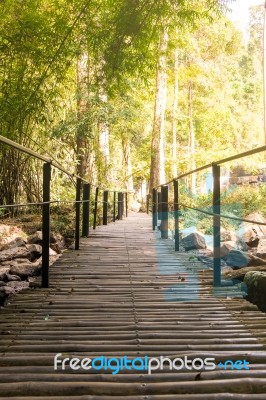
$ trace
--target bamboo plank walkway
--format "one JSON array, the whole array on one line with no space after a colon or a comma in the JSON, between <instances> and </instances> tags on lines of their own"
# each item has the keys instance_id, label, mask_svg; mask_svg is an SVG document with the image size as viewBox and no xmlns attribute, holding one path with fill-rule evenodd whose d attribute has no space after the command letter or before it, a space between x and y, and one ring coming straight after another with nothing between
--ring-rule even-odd
<instances>
[{"instance_id":1,"label":"bamboo plank walkway","mask_svg":"<svg viewBox=\"0 0 266 400\"><path fill-rule=\"evenodd\" d=\"M51 267L50 289L29 289L14 296L6 307L0 311L0 399L32 400L91 399L109 400L120 399L135 400L184 399L266 399L266 316L241 297L237 288L226 297L213 296L209 273L199 272L200 263L192 263L186 254L175 254L165 241L156 240L151 228L150 216L131 213L129 218L97 229L88 239L82 239L80 251L68 251ZM188 357L189 359L210 357L215 359L216 364L229 360L245 360L250 363L250 370L217 367L212 371L191 370L187 369L171 370L167 362L163 370L155 370L150 374L146 371L124 370L115 375L110 370L74 370L70 368L54 370L54 357L58 352L64 357L92 358L97 357L167 357L171 359Z\"/></svg>"}]
</instances>

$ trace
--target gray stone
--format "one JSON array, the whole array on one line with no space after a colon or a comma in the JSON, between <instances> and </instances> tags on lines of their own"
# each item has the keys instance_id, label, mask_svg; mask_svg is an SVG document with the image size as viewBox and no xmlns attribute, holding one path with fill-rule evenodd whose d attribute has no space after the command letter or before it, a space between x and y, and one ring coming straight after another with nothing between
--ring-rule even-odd
<instances>
[{"instance_id":1,"label":"gray stone","mask_svg":"<svg viewBox=\"0 0 266 400\"><path fill-rule=\"evenodd\" d=\"M193 233L197 233L198 232L196 227L194 226L193 226L183 229L180 230L180 235L181 239L182 239L189 235Z\"/></svg>"},{"instance_id":2,"label":"gray stone","mask_svg":"<svg viewBox=\"0 0 266 400\"><path fill-rule=\"evenodd\" d=\"M262 258L262 259L266 259L266 237L263 237L259 239L258 247L257 249L256 256Z\"/></svg>"},{"instance_id":3,"label":"gray stone","mask_svg":"<svg viewBox=\"0 0 266 400\"><path fill-rule=\"evenodd\" d=\"M30 253L31 255L31 259L34 259L40 257L42 254L42 246L37 244L30 244L26 246L26 247Z\"/></svg>"},{"instance_id":4,"label":"gray stone","mask_svg":"<svg viewBox=\"0 0 266 400\"><path fill-rule=\"evenodd\" d=\"M7 286L2 286L4 287L0 287L0 294L2 294L1 298L2 297L6 297L6 296L14 294L16 292L14 288Z\"/></svg>"},{"instance_id":5,"label":"gray stone","mask_svg":"<svg viewBox=\"0 0 266 400\"><path fill-rule=\"evenodd\" d=\"M28 237L28 243L31 244L41 244L42 242L43 234L42 236L42 231L36 231L35 233L29 236Z\"/></svg>"},{"instance_id":6,"label":"gray stone","mask_svg":"<svg viewBox=\"0 0 266 400\"><path fill-rule=\"evenodd\" d=\"M9 274L8 273L6 278L9 282L12 281L21 281L21 279L18 275L14 275Z\"/></svg>"},{"instance_id":7,"label":"gray stone","mask_svg":"<svg viewBox=\"0 0 266 400\"><path fill-rule=\"evenodd\" d=\"M6 245L1 246L1 251L7 250L9 249L13 249L19 247L25 247L25 243L24 239L23 239L19 237L16 238L10 242L5 244Z\"/></svg>"},{"instance_id":8,"label":"gray stone","mask_svg":"<svg viewBox=\"0 0 266 400\"><path fill-rule=\"evenodd\" d=\"M230 251L234 249L236 244L235 243L234 241L226 241L221 244L220 253L221 258L223 258L227 257Z\"/></svg>"},{"instance_id":9,"label":"gray stone","mask_svg":"<svg viewBox=\"0 0 266 400\"><path fill-rule=\"evenodd\" d=\"M0 252L0 262L1 262L14 259L17 258L29 258L31 257L31 253L27 247L27 246L25 247L17 247L5 250Z\"/></svg>"},{"instance_id":10,"label":"gray stone","mask_svg":"<svg viewBox=\"0 0 266 400\"><path fill-rule=\"evenodd\" d=\"M245 253L239 250L231 250L228 254L226 258L226 263L228 266L237 267L239 268L247 266L250 261L250 258L247 253Z\"/></svg>"},{"instance_id":11,"label":"gray stone","mask_svg":"<svg viewBox=\"0 0 266 400\"><path fill-rule=\"evenodd\" d=\"M1 280L5 279L10 270L10 267L6 266L1 266L0 269L0 280Z\"/></svg>"},{"instance_id":12,"label":"gray stone","mask_svg":"<svg viewBox=\"0 0 266 400\"><path fill-rule=\"evenodd\" d=\"M11 267L10 272L15 275L17 275L21 278L24 279L30 276L38 275L41 269L41 266L37 264L31 263L26 263L28 264L23 264L15 265Z\"/></svg>"},{"instance_id":13,"label":"gray stone","mask_svg":"<svg viewBox=\"0 0 266 400\"><path fill-rule=\"evenodd\" d=\"M10 281L12 282L8 282L7 285L10 288L14 289L16 292L21 291L21 290L29 287L29 282L27 281Z\"/></svg>"},{"instance_id":14,"label":"gray stone","mask_svg":"<svg viewBox=\"0 0 266 400\"><path fill-rule=\"evenodd\" d=\"M197 232L193 233L192 233L186 236L181 240L181 244L185 249L186 251L196 249L204 249L206 248L206 244L204 236Z\"/></svg>"},{"instance_id":15,"label":"gray stone","mask_svg":"<svg viewBox=\"0 0 266 400\"><path fill-rule=\"evenodd\" d=\"M244 281L247 286L248 292L248 300L257 305L260 309L261 310L265 312L266 310L266 272L258 271L250 271L245 274Z\"/></svg>"},{"instance_id":16,"label":"gray stone","mask_svg":"<svg viewBox=\"0 0 266 400\"><path fill-rule=\"evenodd\" d=\"M6 286L6 283L4 281L0 281L0 287Z\"/></svg>"}]
</instances>

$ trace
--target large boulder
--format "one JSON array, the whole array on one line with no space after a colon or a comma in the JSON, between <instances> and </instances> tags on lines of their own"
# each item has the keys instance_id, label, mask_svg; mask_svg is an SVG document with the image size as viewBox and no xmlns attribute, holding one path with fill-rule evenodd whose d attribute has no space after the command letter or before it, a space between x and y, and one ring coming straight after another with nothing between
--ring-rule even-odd
<instances>
[{"instance_id":1,"label":"large boulder","mask_svg":"<svg viewBox=\"0 0 266 400\"><path fill-rule=\"evenodd\" d=\"M235 231L231 230L225 230L225 229L221 227L221 242L231 242L232 240L234 243L237 239Z\"/></svg>"},{"instance_id":2,"label":"large boulder","mask_svg":"<svg viewBox=\"0 0 266 400\"><path fill-rule=\"evenodd\" d=\"M226 258L230 252L230 251L234 250L236 243L233 241L224 241L226 242L222 242L220 250L220 257L222 258Z\"/></svg>"},{"instance_id":3,"label":"large boulder","mask_svg":"<svg viewBox=\"0 0 266 400\"><path fill-rule=\"evenodd\" d=\"M196 227L194 226L192 226L187 228L181 229L179 232L181 240L182 239L189 235L193 233L198 233L198 231Z\"/></svg>"},{"instance_id":4,"label":"large boulder","mask_svg":"<svg viewBox=\"0 0 266 400\"><path fill-rule=\"evenodd\" d=\"M262 258L262 259L266 259L266 236L261 238L260 237L256 253L256 256Z\"/></svg>"},{"instance_id":5,"label":"large boulder","mask_svg":"<svg viewBox=\"0 0 266 400\"><path fill-rule=\"evenodd\" d=\"M264 271L249 271L251 272L247 272L245 276L244 281L247 286L248 292L248 300L257 305L260 309L261 310L265 312L266 310L266 272Z\"/></svg>"},{"instance_id":6,"label":"large boulder","mask_svg":"<svg viewBox=\"0 0 266 400\"><path fill-rule=\"evenodd\" d=\"M39 274L41 269L41 265L38 263L30 263L29 261L29 263L14 265L10 268L10 272L12 275L16 275L23 279L27 278L29 276L34 276Z\"/></svg>"},{"instance_id":7,"label":"large boulder","mask_svg":"<svg viewBox=\"0 0 266 400\"><path fill-rule=\"evenodd\" d=\"M250 260L250 258L248 254L243 252L239 250L231 250L228 254L226 258L226 263L228 266L240 268L245 267L249 264Z\"/></svg>"},{"instance_id":8,"label":"large boulder","mask_svg":"<svg viewBox=\"0 0 266 400\"><path fill-rule=\"evenodd\" d=\"M43 231L36 231L35 233L29 236L28 237L27 239L29 244L41 244L42 242L43 237L42 232Z\"/></svg>"},{"instance_id":9,"label":"large boulder","mask_svg":"<svg viewBox=\"0 0 266 400\"><path fill-rule=\"evenodd\" d=\"M181 244L185 249L186 251L196 249L204 249L206 248L206 244L205 239L203 235L197 232L193 233L192 233L186 236L181 240Z\"/></svg>"},{"instance_id":10,"label":"large boulder","mask_svg":"<svg viewBox=\"0 0 266 400\"><path fill-rule=\"evenodd\" d=\"M11 266L0 266L0 280L2 280L6 279L7 275L8 273L9 275L10 267Z\"/></svg>"},{"instance_id":11,"label":"large boulder","mask_svg":"<svg viewBox=\"0 0 266 400\"><path fill-rule=\"evenodd\" d=\"M266 225L259 225L255 223L251 222L252 223L244 222L240 225L240 226L237 232L236 232L239 242L244 242L250 247L257 247L260 238L264 236L266 236ZM257 212L252 212L254 213L249 214L245 219L253 221L261 222L266 224L266 220L261 214Z\"/></svg>"},{"instance_id":12,"label":"large boulder","mask_svg":"<svg viewBox=\"0 0 266 400\"><path fill-rule=\"evenodd\" d=\"M28 260L31 256L31 253L29 249L26 247L17 247L9 249L2 251L0 251L0 262L1 262L14 259L17 258L28 258Z\"/></svg>"}]
</instances>

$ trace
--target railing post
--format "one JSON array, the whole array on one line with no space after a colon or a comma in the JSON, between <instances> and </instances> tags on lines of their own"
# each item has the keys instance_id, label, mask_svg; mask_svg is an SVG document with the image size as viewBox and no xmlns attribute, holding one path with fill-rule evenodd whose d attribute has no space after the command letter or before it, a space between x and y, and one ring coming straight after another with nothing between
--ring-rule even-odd
<instances>
[{"instance_id":1,"label":"railing post","mask_svg":"<svg viewBox=\"0 0 266 400\"><path fill-rule=\"evenodd\" d=\"M83 204L82 226L82 236L84 237L88 237L89 235L89 228L90 208L90 194L91 186L89 183L85 183L84 185L83 183L83 201L85 201Z\"/></svg>"},{"instance_id":2,"label":"railing post","mask_svg":"<svg viewBox=\"0 0 266 400\"><path fill-rule=\"evenodd\" d=\"M99 189L97 186L95 194L94 211L93 229L95 230L96 229L97 217L98 200Z\"/></svg>"},{"instance_id":3,"label":"railing post","mask_svg":"<svg viewBox=\"0 0 266 400\"><path fill-rule=\"evenodd\" d=\"M150 196L148 193L146 196L146 213L149 214L149 204Z\"/></svg>"},{"instance_id":4,"label":"railing post","mask_svg":"<svg viewBox=\"0 0 266 400\"><path fill-rule=\"evenodd\" d=\"M108 223L108 191L104 191L103 196L103 225L107 225Z\"/></svg>"},{"instance_id":5,"label":"railing post","mask_svg":"<svg viewBox=\"0 0 266 400\"><path fill-rule=\"evenodd\" d=\"M121 195L122 203L122 216L126 215L124 213L124 207L125 209L124 204L124 194L122 191Z\"/></svg>"},{"instance_id":6,"label":"railing post","mask_svg":"<svg viewBox=\"0 0 266 400\"><path fill-rule=\"evenodd\" d=\"M153 229L154 231L157 225L157 203L158 199L157 190L154 188L153 187L152 194L152 223Z\"/></svg>"},{"instance_id":7,"label":"railing post","mask_svg":"<svg viewBox=\"0 0 266 400\"><path fill-rule=\"evenodd\" d=\"M173 183L174 183L174 212L175 230L175 251L179 251L179 198L178 185L178 181L176 178Z\"/></svg>"},{"instance_id":8,"label":"railing post","mask_svg":"<svg viewBox=\"0 0 266 400\"><path fill-rule=\"evenodd\" d=\"M81 179L79 178L77 178L76 185L76 198L75 209L76 213L75 222L75 250L79 250L80 231L80 209L81 191Z\"/></svg>"},{"instance_id":9,"label":"railing post","mask_svg":"<svg viewBox=\"0 0 266 400\"><path fill-rule=\"evenodd\" d=\"M118 194L118 220L122 220L123 216L123 209L122 205L123 199L122 194L120 191Z\"/></svg>"},{"instance_id":10,"label":"railing post","mask_svg":"<svg viewBox=\"0 0 266 400\"><path fill-rule=\"evenodd\" d=\"M161 192L158 192L158 220L160 220L161 222L162 218L162 198L161 200L162 195Z\"/></svg>"},{"instance_id":11,"label":"railing post","mask_svg":"<svg viewBox=\"0 0 266 400\"><path fill-rule=\"evenodd\" d=\"M161 186L161 193L162 211L161 230L161 238L163 239L167 239L168 237L168 185L164 186Z\"/></svg>"},{"instance_id":12,"label":"railing post","mask_svg":"<svg viewBox=\"0 0 266 400\"><path fill-rule=\"evenodd\" d=\"M220 245L220 240L221 236L220 227L220 166L214 163L212 167L213 175L213 213L215 214L213 217L213 235L214 257L213 280L214 287L218 287L221 286L221 268Z\"/></svg>"},{"instance_id":13,"label":"railing post","mask_svg":"<svg viewBox=\"0 0 266 400\"><path fill-rule=\"evenodd\" d=\"M115 222L116 218L116 193L114 190L113 203L113 222Z\"/></svg>"},{"instance_id":14,"label":"railing post","mask_svg":"<svg viewBox=\"0 0 266 400\"><path fill-rule=\"evenodd\" d=\"M42 211L42 236L43 234L42 243L43 248L42 251L42 288L49 288L49 259L50 237L50 192L51 170L51 164L46 162L43 166L43 202L48 204L43 204Z\"/></svg>"},{"instance_id":15,"label":"railing post","mask_svg":"<svg viewBox=\"0 0 266 400\"><path fill-rule=\"evenodd\" d=\"M128 217L128 192L126 192L125 195L126 210L126 217Z\"/></svg>"}]
</instances>

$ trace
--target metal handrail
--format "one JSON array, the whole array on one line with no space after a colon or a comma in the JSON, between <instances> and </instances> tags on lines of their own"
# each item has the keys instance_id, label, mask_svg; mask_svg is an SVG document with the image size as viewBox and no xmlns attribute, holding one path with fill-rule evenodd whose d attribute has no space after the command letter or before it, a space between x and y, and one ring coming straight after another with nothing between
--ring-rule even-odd
<instances>
[{"instance_id":1,"label":"metal handrail","mask_svg":"<svg viewBox=\"0 0 266 400\"><path fill-rule=\"evenodd\" d=\"M230 161L232 161L252 155L261 152L266 151L266 145L254 149L237 154L205 165L192 170L178 176L167 182L154 187L156 189L162 186L164 186L168 185L172 183L176 180L178 180L187 176L191 175L191 174L199 172L205 169L210 168L214 165L220 165Z\"/></svg>"},{"instance_id":2,"label":"metal handrail","mask_svg":"<svg viewBox=\"0 0 266 400\"><path fill-rule=\"evenodd\" d=\"M213 245L214 249L213 260L213 283L214 287L218 287L222 285L221 276L221 255L220 251L221 243L221 218L227 218L233 220L261 225L266 225L264 222L255 221L244 218L239 218L221 214L221 195L220 178L221 174L220 170L220 166L225 163L266 151L266 145L259 147L216 161L180 175L166 183L154 187L152 193L152 225L154 231L159 218L161 221L161 238L168 238L168 215L169 211L168 206L168 187L172 182L174 185L174 197L175 233L175 251L179 251L179 224L180 206L207 214L213 217ZM208 168L212 168L213 178L213 189L212 212L208 212L202 209L188 206L179 202L179 180L194 173L201 171ZM161 193L156 189L161 188ZM147 205L149 200L147 199Z\"/></svg>"},{"instance_id":3,"label":"metal handrail","mask_svg":"<svg viewBox=\"0 0 266 400\"><path fill-rule=\"evenodd\" d=\"M122 219L124 212L124 194L126 205L126 217L127 215L127 192L123 191L109 190L105 188L101 188L92 184L82 177L76 174L72 174L64 168L55 160L40 154L3 136L0 135L0 142L12 147L17 150L25 153L43 162L43 202L5 205L0 206L0 208L10 208L42 205L42 227L43 237L42 241L43 245L42 258L42 288L49 288L49 259L50 237L50 205L53 203L60 203L62 202L75 204L75 250L79 250L80 230L80 206L83 205L82 226L82 236L89 236L89 228L90 200L91 186L96 187L96 191L94 205L94 215L93 230L96 226L97 210L98 203L103 203L103 213L104 225L107 225L108 221L107 212L108 214L108 192L114 192L113 222L117 219ZM53 200L50 199L51 168L52 166L64 173L72 179L76 177L76 196L75 201ZM98 201L99 190L103 191L104 198L103 201ZM118 199L117 203L118 211L118 218L116 218L116 193L118 193ZM83 197L81 201L81 193L83 183Z\"/></svg>"}]
</instances>

